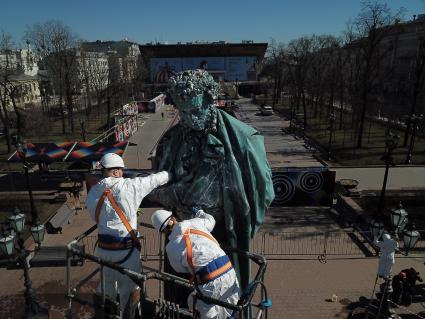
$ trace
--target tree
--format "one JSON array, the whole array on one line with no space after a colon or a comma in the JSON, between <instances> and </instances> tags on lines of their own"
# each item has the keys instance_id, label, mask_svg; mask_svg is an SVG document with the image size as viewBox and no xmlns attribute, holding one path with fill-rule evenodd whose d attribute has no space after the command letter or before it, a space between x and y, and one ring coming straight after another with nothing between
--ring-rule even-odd
<instances>
[{"instance_id":1,"label":"tree","mask_svg":"<svg viewBox=\"0 0 425 319\"><path fill-rule=\"evenodd\" d=\"M18 72L18 64L16 60L16 56L14 44L12 40L11 35L3 31L2 30L0 41L0 52L2 56L0 63L0 100L1 104L0 115L0 119L4 127L8 152L11 152L11 141L10 134L11 130L10 126L11 120L9 116L9 106L11 104L16 115L17 127L17 136L20 137L21 133L21 114L16 104L15 98L18 91L19 87L15 81L13 81L13 76Z\"/></svg>"},{"instance_id":2,"label":"tree","mask_svg":"<svg viewBox=\"0 0 425 319\"><path fill-rule=\"evenodd\" d=\"M285 55L285 48L283 43L277 43L273 38L269 47L269 57L268 62L272 65L272 69L271 76L273 80L273 89L272 104L272 108L275 109L275 106L279 98L280 94L282 90L283 82L283 74Z\"/></svg>"},{"instance_id":3,"label":"tree","mask_svg":"<svg viewBox=\"0 0 425 319\"><path fill-rule=\"evenodd\" d=\"M425 82L425 38L420 38L418 42L417 54L415 58L412 62L410 71L409 72L409 77L407 80L407 95L409 100L410 108L406 124L406 128L404 138L404 146L406 146L408 141L409 134L411 130L412 123L412 119L417 111L419 102L424 100ZM414 138L413 136L410 138Z\"/></svg>"},{"instance_id":4,"label":"tree","mask_svg":"<svg viewBox=\"0 0 425 319\"><path fill-rule=\"evenodd\" d=\"M311 38L311 44L310 65L307 76L306 83L309 92L315 104L314 107L314 117L317 117L317 110L320 105L320 117L322 113L323 100L328 96L328 104L331 109L333 106L334 94L336 82L335 65L335 52L337 52L339 47L339 40L333 36L327 35L322 35L318 36L314 35Z\"/></svg>"},{"instance_id":5,"label":"tree","mask_svg":"<svg viewBox=\"0 0 425 319\"><path fill-rule=\"evenodd\" d=\"M359 110L358 119L357 148L361 148L363 140L364 123L372 91L379 86L378 76L382 75L382 63L392 48L382 42L391 30L391 26L395 24L399 19L401 12L393 14L387 5L377 2L372 2L368 1L362 3L362 9L355 21L353 26L355 40L351 45L354 62L356 66L354 88L352 93L358 95L351 100L356 102L356 105L352 105L353 112Z\"/></svg>"},{"instance_id":6,"label":"tree","mask_svg":"<svg viewBox=\"0 0 425 319\"><path fill-rule=\"evenodd\" d=\"M302 102L304 117L303 123L306 130L307 126L307 121L306 98L306 81L308 72L311 65L311 61L312 39L308 37L302 37L298 39L291 41L288 45L288 63L290 64L290 68L293 75L294 84L296 88L296 93L295 98L297 110L299 107L301 102Z\"/></svg>"},{"instance_id":7,"label":"tree","mask_svg":"<svg viewBox=\"0 0 425 319\"><path fill-rule=\"evenodd\" d=\"M78 78L75 73L76 53L75 49L79 46L80 41L70 28L61 21L54 20L50 20L42 24L35 24L27 28L25 34L25 38L30 41L41 56L53 78L53 82L58 86L56 88L59 93L59 103L62 116L62 132L66 133L65 114L63 106L64 99L68 109L69 122L72 134L74 132L73 105L73 94Z\"/></svg>"}]
</instances>

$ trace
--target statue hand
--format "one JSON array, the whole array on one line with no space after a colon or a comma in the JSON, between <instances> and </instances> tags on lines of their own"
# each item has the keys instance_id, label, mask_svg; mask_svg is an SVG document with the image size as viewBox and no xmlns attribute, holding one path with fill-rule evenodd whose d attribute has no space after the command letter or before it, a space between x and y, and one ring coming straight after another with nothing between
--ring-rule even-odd
<instances>
[{"instance_id":1,"label":"statue hand","mask_svg":"<svg viewBox=\"0 0 425 319\"><path fill-rule=\"evenodd\" d=\"M192 217L195 217L199 210L201 210L201 208L194 206L195 207L191 207L190 210L192 214Z\"/></svg>"}]
</instances>

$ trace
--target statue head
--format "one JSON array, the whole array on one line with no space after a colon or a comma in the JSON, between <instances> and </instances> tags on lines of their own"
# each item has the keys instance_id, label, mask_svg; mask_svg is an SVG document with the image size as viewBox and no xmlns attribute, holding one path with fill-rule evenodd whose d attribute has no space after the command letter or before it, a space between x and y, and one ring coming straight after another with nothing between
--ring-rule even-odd
<instances>
[{"instance_id":1,"label":"statue head","mask_svg":"<svg viewBox=\"0 0 425 319\"><path fill-rule=\"evenodd\" d=\"M183 125L197 131L202 131L215 130L216 122L216 112L215 103L220 91L220 86L216 83L212 77L207 71L198 69L199 70L189 70L177 73L175 76L171 77L168 83L168 92L180 113L181 120Z\"/></svg>"}]
</instances>

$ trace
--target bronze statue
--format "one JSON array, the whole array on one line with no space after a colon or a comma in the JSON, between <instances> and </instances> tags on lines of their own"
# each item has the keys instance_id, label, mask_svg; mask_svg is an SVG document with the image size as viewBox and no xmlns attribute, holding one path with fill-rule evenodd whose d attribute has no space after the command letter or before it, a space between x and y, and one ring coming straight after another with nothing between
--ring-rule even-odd
<instances>
[{"instance_id":1,"label":"bronze statue","mask_svg":"<svg viewBox=\"0 0 425 319\"><path fill-rule=\"evenodd\" d=\"M213 233L222 245L250 250L250 241L263 221L266 210L274 198L271 170L266 157L263 137L254 129L216 107L217 98L220 92L220 87L206 70L188 70L177 74L169 80L168 92L180 114L180 122L165 133L157 147L154 168L159 171L164 170L171 172L172 182L154 191L149 198L160 202L167 210L172 210L177 217L182 220L190 218L190 207L195 206L214 216L217 223ZM242 287L246 287L249 280L250 268L248 260L233 256L233 265L239 270Z\"/></svg>"}]
</instances>

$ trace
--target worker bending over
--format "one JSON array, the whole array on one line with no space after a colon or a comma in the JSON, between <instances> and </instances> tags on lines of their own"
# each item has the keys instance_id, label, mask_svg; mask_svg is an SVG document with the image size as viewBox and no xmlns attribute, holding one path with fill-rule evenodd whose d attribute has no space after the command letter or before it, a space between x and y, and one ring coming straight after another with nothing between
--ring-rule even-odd
<instances>
[{"instance_id":1,"label":"worker bending over","mask_svg":"<svg viewBox=\"0 0 425 319\"><path fill-rule=\"evenodd\" d=\"M103 156L100 162L104 178L91 188L87 197L87 206L90 214L98 226L98 244L95 254L99 257L119 264L124 267L137 272L141 272L140 255L140 243L137 237L137 211L144 197L157 187L169 182L169 173L164 171L145 177L123 178L124 161L118 154L108 153ZM135 309L139 302L139 290L136 284L126 276L112 269L104 267L105 294L112 300L116 300L118 290L120 299L121 316L126 317L132 317Z\"/></svg>"},{"instance_id":2,"label":"worker bending over","mask_svg":"<svg viewBox=\"0 0 425 319\"><path fill-rule=\"evenodd\" d=\"M178 222L170 211L162 210L157 210L152 216L152 224L159 231L165 233L168 237L169 241L166 247L167 254L170 264L175 271L181 273L192 273L192 279L202 293L206 296L218 299L233 304L238 302L240 295L239 283L236 274L228 257L211 234L215 224L215 218L200 209L192 208L192 216L195 218ZM201 318L227 318L233 311L213 304L207 304L201 300L197 300L195 308L199 311ZM189 307L192 304L190 295L188 299Z\"/></svg>"}]
</instances>

